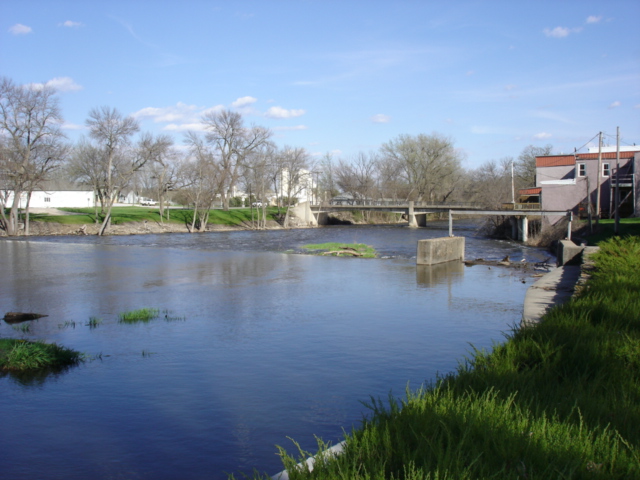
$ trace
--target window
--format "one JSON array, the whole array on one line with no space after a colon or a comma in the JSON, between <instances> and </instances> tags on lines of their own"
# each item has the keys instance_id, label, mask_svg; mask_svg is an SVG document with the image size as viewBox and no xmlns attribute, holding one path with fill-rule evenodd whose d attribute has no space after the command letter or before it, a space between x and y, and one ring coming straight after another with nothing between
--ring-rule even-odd
<instances>
[{"instance_id":1,"label":"window","mask_svg":"<svg viewBox=\"0 0 640 480\"><path fill-rule=\"evenodd\" d=\"M50 202L51 200L51 198L49 197L44 197L44 202Z\"/></svg>"},{"instance_id":2,"label":"window","mask_svg":"<svg viewBox=\"0 0 640 480\"><path fill-rule=\"evenodd\" d=\"M610 175L610 164L608 163L603 163L602 166L602 176L605 177L609 177Z\"/></svg>"},{"instance_id":3,"label":"window","mask_svg":"<svg viewBox=\"0 0 640 480\"><path fill-rule=\"evenodd\" d=\"M579 163L577 164L578 170L578 177L585 177L586 175L586 164L584 163Z\"/></svg>"}]
</instances>

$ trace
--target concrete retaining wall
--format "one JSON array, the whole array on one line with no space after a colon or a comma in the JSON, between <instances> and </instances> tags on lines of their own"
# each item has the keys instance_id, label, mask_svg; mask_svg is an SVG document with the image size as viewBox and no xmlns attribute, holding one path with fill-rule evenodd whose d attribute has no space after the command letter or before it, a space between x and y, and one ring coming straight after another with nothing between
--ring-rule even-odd
<instances>
[{"instance_id":1,"label":"concrete retaining wall","mask_svg":"<svg viewBox=\"0 0 640 480\"><path fill-rule=\"evenodd\" d=\"M431 265L453 261L460 261L464 260L465 241L464 237L443 237L439 238L422 240L418 241L416 263L419 265Z\"/></svg>"},{"instance_id":2,"label":"concrete retaining wall","mask_svg":"<svg viewBox=\"0 0 640 480\"><path fill-rule=\"evenodd\" d=\"M598 247L585 246L581 245L576 245L572 240L562 240L558 242L557 251L557 262L558 266L569 265L580 265L583 261L583 255L592 253L598 249Z\"/></svg>"}]
</instances>

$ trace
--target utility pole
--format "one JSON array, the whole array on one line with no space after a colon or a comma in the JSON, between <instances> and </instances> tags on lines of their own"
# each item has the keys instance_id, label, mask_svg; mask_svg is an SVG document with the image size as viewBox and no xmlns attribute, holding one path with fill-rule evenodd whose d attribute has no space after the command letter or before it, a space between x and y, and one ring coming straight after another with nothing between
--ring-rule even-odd
<instances>
[{"instance_id":1,"label":"utility pole","mask_svg":"<svg viewBox=\"0 0 640 480\"><path fill-rule=\"evenodd\" d=\"M515 196L514 177L514 161L512 157L511 166L511 194L512 199L511 202L514 207L513 207L515 210Z\"/></svg>"},{"instance_id":2,"label":"utility pole","mask_svg":"<svg viewBox=\"0 0 640 480\"><path fill-rule=\"evenodd\" d=\"M599 138L598 161L598 166L596 178L597 184L596 207L596 223L599 224L601 213L600 201L601 191L601 181L602 159L602 132L599 132Z\"/></svg>"},{"instance_id":3,"label":"utility pole","mask_svg":"<svg viewBox=\"0 0 640 480\"><path fill-rule=\"evenodd\" d=\"M619 214L620 200L620 195L619 191L620 187L619 168L620 154L620 140L619 125L617 128L616 161L616 176L615 199L615 213L614 234L617 235L619 234L619 224L620 218Z\"/></svg>"}]
</instances>

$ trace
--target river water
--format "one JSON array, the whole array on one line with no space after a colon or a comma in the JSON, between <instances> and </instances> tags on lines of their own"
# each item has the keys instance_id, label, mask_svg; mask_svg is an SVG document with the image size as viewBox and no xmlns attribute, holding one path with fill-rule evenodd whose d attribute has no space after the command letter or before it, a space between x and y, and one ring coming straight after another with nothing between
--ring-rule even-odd
<instances>
[{"instance_id":1,"label":"river water","mask_svg":"<svg viewBox=\"0 0 640 480\"><path fill-rule=\"evenodd\" d=\"M454 263L431 267L415 266L417 240L448 235L444 224L437 228L417 229L396 226L330 227L316 229L99 237L49 237L0 241L0 313L18 311L48 314L24 331L0 321L0 336L51 341L84 352L88 360L65 371L31 376L4 374L0 377L0 477L15 479L225 479L228 473L250 473L254 469L272 474L282 470L275 445L295 450L289 436L307 450L315 450L315 435L334 444L369 412L363 404L371 398L401 397L408 386L413 389L451 370L475 347L488 348L520 320L525 292L534 279L512 270ZM477 238L474 225L456 226L456 234L466 236L466 258L542 260L546 253L514 243ZM374 245L382 259L335 258L301 254L301 245L331 241ZM148 323L126 324L118 322L118 313L145 307L161 309L161 317ZM88 325L91 316L102 320L95 328Z\"/></svg>"}]
</instances>

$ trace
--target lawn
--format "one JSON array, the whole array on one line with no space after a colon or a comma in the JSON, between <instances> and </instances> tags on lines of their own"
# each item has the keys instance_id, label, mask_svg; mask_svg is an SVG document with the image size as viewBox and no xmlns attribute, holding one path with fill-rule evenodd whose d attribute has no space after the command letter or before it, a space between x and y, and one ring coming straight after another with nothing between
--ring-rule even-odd
<instances>
[{"instance_id":1,"label":"lawn","mask_svg":"<svg viewBox=\"0 0 640 480\"><path fill-rule=\"evenodd\" d=\"M30 221L50 222L71 225L91 224L96 222L95 210L91 208L61 208L60 210L69 212L69 215L30 214ZM159 209L133 206L112 207L112 224L119 225L135 222L161 222ZM233 209L226 211L219 209L214 209L210 211L209 223L214 225L235 226L251 221L251 208ZM165 212L164 223L181 224L191 223L193 214L193 209L185 209L171 208L170 213L170 220ZM277 207L267 208L267 218L274 220L277 213ZM102 222L103 216L98 214L98 220ZM254 221L257 217L257 213L254 209Z\"/></svg>"},{"instance_id":2,"label":"lawn","mask_svg":"<svg viewBox=\"0 0 640 480\"><path fill-rule=\"evenodd\" d=\"M594 234L588 236L587 240L590 245L596 245L602 241L614 236L615 226L615 219L601 219L598 226L594 226ZM620 219L619 230L619 236L624 237L629 235L640 236L640 218L625 218Z\"/></svg>"}]
</instances>

